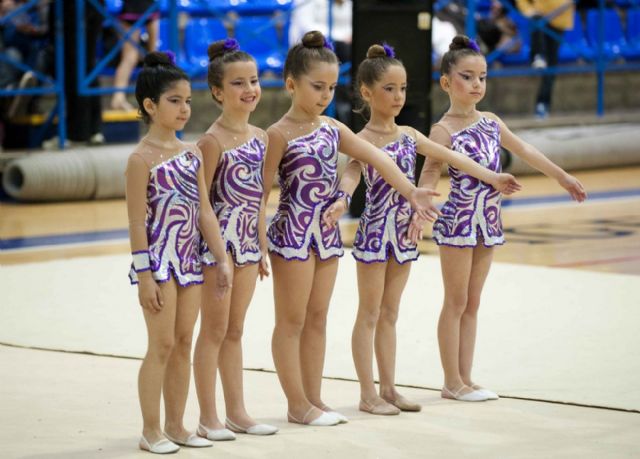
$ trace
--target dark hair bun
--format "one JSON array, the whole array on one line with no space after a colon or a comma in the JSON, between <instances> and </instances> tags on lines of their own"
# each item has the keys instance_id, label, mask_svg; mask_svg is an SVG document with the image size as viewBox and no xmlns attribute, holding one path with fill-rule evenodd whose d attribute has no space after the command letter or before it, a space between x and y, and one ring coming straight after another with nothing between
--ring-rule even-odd
<instances>
[{"instance_id":1,"label":"dark hair bun","mask_svg":"<svg viewBox=\"0 0 640 459\"><path fill-rule=\"evenodd\" d=\"M319 31L312 31L305 33L301 41L303 46L307 48L322 48L325 43L325 38L323 34Z\"/></svg>"},{"instance_id":2,"label":"dark hair bun","mask_svg":"<svg viewBox=\"0 0 640 459\"><path fill-rule=\"evenodd\" d=\"M379 44L373 44L368 49L366 57L369 59L379 58L383 57L387 57L386 51L385 50L383 46Z\"/></svg>"},{"instance_id":3,"label":"dark hair bun","mask_svg":"<svg viewBox=\"0 0 640 459\"><path fill-rule=\"evenodd\" d=\"M449 46L449 50L452 51L463 49L470 48L470 42L471 42L470 38L464 35L458 35L453 38L453 39L450 45Z\"/></svg>"},{"instance_id":4,"label":"dark hair bun","mask_svg":"<svg viewBox=\"0 0 640 459\"><path fill-rule=\"evenodd\" d=\"M170 58L165 52L156 51L147 54L144 58L143 63L145 67L154 67L162 65L169 65L173 66L173 63Z\"/></svg>"},{"instance_id":5,"label":"dark hair bun","mask_svg":"<svg viewBox=\"0 0 640 459\"><path fill-rule=\"evenodd\" d=\"M209 45L207 50L209 61L210 62L214 60L217 57L224 55L228 51L224 48L225 40L219 40L214 42Z\"/></svg>"}]
</instances>

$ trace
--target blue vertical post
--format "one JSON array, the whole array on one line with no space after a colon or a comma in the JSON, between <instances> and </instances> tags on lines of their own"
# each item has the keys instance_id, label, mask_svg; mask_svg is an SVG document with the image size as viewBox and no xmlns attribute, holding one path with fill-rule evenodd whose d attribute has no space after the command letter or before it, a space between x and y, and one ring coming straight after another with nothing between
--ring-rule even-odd
<instances>
[{"instance_id":1,"label":"blue vertical post","mask_svg":"<svg viewBox=\"0 0 640 459\"><path fill-rule=\"evenodd\" d=\"M176 0L169 0L169 46L172 51L176 54L176 59L178 56L179 48L178 25L178 9Z\"/></svg>"},{"instance_id":2,"label":"blue vertical post","mask_svg":"<svg viewBox=\"0 0 640 459\"><path fill-rule=\"evenodd\" d=\"M333 0L329 0L328 5L328 10L327 33L327 39L333 43L332 37L333 23L333 10L334 2ZM325 113L327 116L334 117L336 116L335 94L334 92L334 97L329 105L326 109ZM338 79L340 79L340 74L338 74Z\"/></svg>"},{"instance_id":3,"label":"blue vertical post","mask_svg":"<svg viewBox=\"0 0 640 459\"><path fill-rule=\"evenodd\" d=\"M76 71L77 75L77 80L76 84L80 93L86 89L85 75L87 67L86 62L86 28L84 20L85 14L85 0L76 0L76 17L75 15L76 24L72 26L76 27L77 47L77 54L76 59L77 67Z\"/></svg>"},{"instance_id":4,"label":"blue vertical post","mask_svg":"<svg viewBox=\"0 0 640 459\"><path fill-rule=\"evenodd\" d=\"M468 8L467 15L465 19L465 27L466 35L471 38L476 39L476 30L475 17L476 9L477 5L476 4L477 0L468 0L467 4Z\"/></svg>"},{"instance_id":5,"label":"blue vertical post","mask_svg":"<svg viewBox=\"0 0 640 459\"><path fill-rule=\"evenodd\" d=\"M605 0L599 0L598 33L598 40L597 73L597 116L601 118L604 114L604 73L605 69L604 52L603 48L604 46L605 9Z\"/></svg>"},{"instance_id":6,"label":"blue vertical post","mask_svg":"<svg viewBox=\"0 0 640 459\"><path fill-rule=\"evenodd\" d=\"M57 104L58 128L59 147L64 149L64 144L66 137L66 109L64 76L64 30L63 7L62 0L55 0L55 61Z\"/></svg>"}]
</instances>

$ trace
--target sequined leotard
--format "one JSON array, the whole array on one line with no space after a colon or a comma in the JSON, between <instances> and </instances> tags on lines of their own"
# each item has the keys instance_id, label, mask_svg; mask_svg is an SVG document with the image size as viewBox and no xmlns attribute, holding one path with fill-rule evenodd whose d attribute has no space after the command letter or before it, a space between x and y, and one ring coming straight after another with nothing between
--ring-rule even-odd
<instances>
[{"instance_id":1,"label":"sequined leotard","mask_svg":"<svg viewBox=\"0 0 640 459\"><path fill-rule=\"evenodd\" d=\"M437 244L459 247L476 247L481 236L484 245L488 247L504 243L500 212L501 194L490 185L449 166L451 189L448 199L441 210L442 214L434 224L432 235ZM495 172L501 172L500 155L500 128L497 122L483 116L475 123L451 135L451 149L466 155L481 165Z\"/></svg>"},{"instance_id":2,"label":"sequined leotard","mask_svg":"<svg viewBox=\"0 0 640 459\"><path fill-rule=\"evenodd\" d=\"M412 210L408 201L389 185L371 165L363 165L364 177L367 188L365 209L361 217L352 252L355 259L366 263L387 261L392 253L398 263L416 260L418 256L417 246L410 241L407 234L411 220ZM408 179L413 183L416 154L416 141L406 133L402 133L398 139L384 146L382 150L391 157Z\"/></svg>"}]
</instances>

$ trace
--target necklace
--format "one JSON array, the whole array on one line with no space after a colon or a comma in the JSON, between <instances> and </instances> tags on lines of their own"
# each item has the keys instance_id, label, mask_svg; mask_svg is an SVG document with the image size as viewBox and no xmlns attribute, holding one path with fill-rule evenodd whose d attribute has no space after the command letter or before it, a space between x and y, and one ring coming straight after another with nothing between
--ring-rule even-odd
<instances>
[{"instance_id":1,"label":"necklace","mask_svg":"<svg viewBox=\"0 0 640 459\"><path fill-rule=\"evenodd\" d=\"M378 136L378 141L383 142L384 142L385 137L387 138L390 136L396 136L398 132L398 127L394 122L393 128L392 130L384 131L386 130L377 129L372 127L368 124L366 124L364 128L373 133L377 134Z\"/></svg>"},{"instance_id":2,"label":"necklace","mask_svg":"<svg viewBox=\"0 0 640 459\"><path fill-rule=\"evenodd\" d=\"M165 157L165 151L170 151L172 152L180 145L176 144L170 145L168 146L151 140L146 136L141 140L151 146L159 150L159 157L162 161Z\"/></svg>"}]
</instances>

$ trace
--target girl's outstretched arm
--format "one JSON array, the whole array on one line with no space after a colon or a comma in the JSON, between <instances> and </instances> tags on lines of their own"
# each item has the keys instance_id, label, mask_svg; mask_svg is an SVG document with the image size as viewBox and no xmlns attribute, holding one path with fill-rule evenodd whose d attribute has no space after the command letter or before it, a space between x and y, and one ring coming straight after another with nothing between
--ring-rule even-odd
<instances>
[{"instance_id":1,"label":"girl's outstretched arm","mask_svg":"<svg viewBox=\"0 0 640 459\"><path fill-rule=\"evenodd\" d=\"M322 217L325 224L329 227L334 227L342 215L348 210L350 198L352 196L360 181L361 173L361 166L358 161L351 159L344 171L340 182L339 189L344 195L338 199L326 209Z\"/></svg>"},{"instance_id":2,"label":"girl's outstretched arm","mask_svg":"<svg viewBox=\"0 0 640 459\"><path fill-rule=\"evenodd\" d=\"M550 160L534 146L524 141L514 134L498 116L487 113L486 115L499 123L501 131L501 142L503 146L523 160L532 167L538 170L549 177L554 178L571 196L575 201L582 202L587 198L587 194L582 184L573 176L569 174Z\"/></svg>"},{"instance_id":3,"label":"girl's outstretched arm","mask_svg":"<svg viewBox=\"0 0 640 459\"><path fill-rule=\"evenodd\" d=\"M348 127L341 123L335 122L339 125L340 131L340 141L339 150L363 162L370 164L379 172L383 179L407 199L415 210L421 213L434 210L431 207L431 197L438 194L437 192L423 188L418 190L414 184L409 181L395 163L388 155L384 154L375 146L355 135Z\"/></svg>"},{"instance_id":4,"label":"girl's outstretched arm","mask_svg":"<svg viewBox=\"0 0 640 459\"><path fill-rule=\"evenodd\" d=\"M416 130L417 144L417 151L424 156L432 157L441 162L445 162L466 173L482 181L491 185L497 190L507 195L511 194L521 189L521 185L517 181L511 174L499 173L490 170L474 161L465 155L456 152L444 146L439 142L432 141L421 133ZM444 131L438 126L433 128L439 131Z\"/></svg>"},{"instance_id":5,"label":"girl's outstretched arm","mask_svg":"<svg viewBox=\"0 0 640 459\"><path fill-rule=\"evenodd\" d=\"M198 168L198 187L200 204L199 221L199 228L204 238L216 261L217 281L215 296L221 299L232 286L232 281L231 268L228 262L225 244L222 237L219 223L210 203L208 189L206 185L204 167Z\"/></svg>"},{"instance_id":6,"label":"girl's outstretched arm","mask_svg":"<svg viewBox=\"0 0 640 459\"><path fill-rule=\"evenodd\" d=\"M134 255L134 266L138 279L138 290L139 302L142 307L152 312L158 312L162 309L164 301L161 290L153 278L149 269L149 250L146 229L146 218L147 204L146 199L149 174L149 167L141 156L135 153L129 157L126 172L126 197L129 225L129 232L131 251ZM136 257L140 258L144 267L136 266Z\"/></svg>"}]
</instances>

